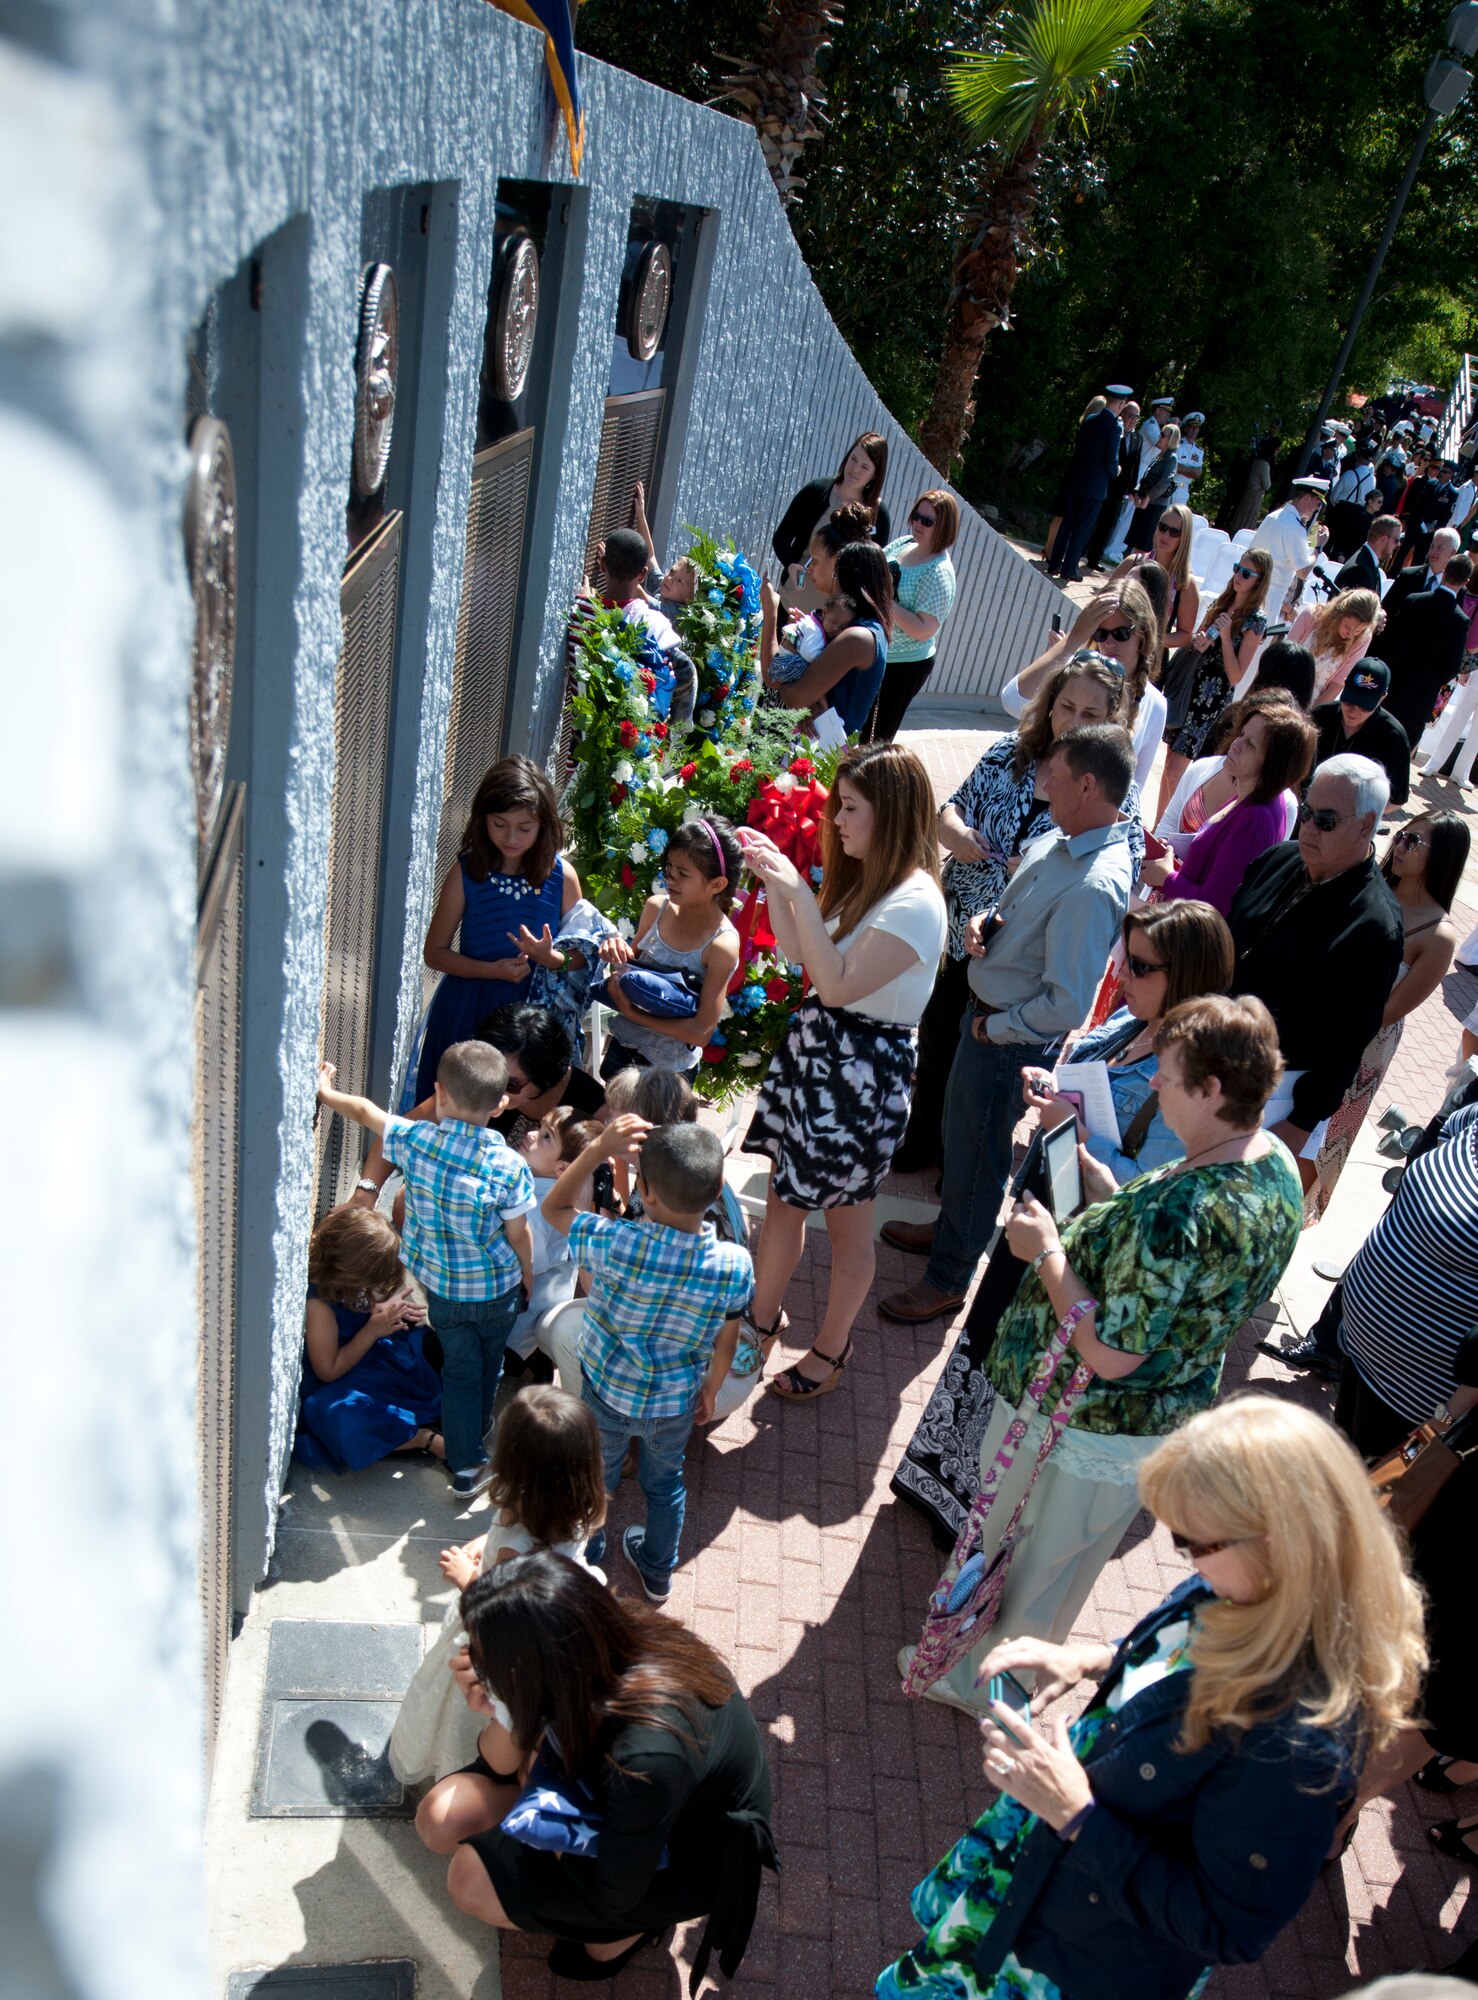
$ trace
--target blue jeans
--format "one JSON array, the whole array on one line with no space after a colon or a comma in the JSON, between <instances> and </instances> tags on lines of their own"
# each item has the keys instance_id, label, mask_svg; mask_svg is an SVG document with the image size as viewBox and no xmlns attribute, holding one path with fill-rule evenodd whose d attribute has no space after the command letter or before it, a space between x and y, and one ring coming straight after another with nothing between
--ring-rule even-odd
<instances>
[{"instance_id":1,"label":"blue jeans","mask_svg":"<svg viewBox=\"0 0 1478 2000\"><path fill-rule=\"evenodd\" d=\"M1046 1043L980 1043L971 1032L976 1013L973 1001L965 1015L946 1093L943 1133L943 1199L924 1282L947 1295L964 1295L981 1257L989 1247L1010 1169L1012 1131L1025 1109L1020 1073L1023 1066L1041 1064Z\"/></svg>"},{"instance_id":2,"label":"blue jeans","mask_svg":"<svg viewBox=\"0 0 1478 2000\"><path fill-rule=\"evenodd\" d=\"M429 1322L443 1349L442 1383L443 1389L442 1419L448 1469L453 1474L474 1472L487 1460L483 1442L492 1419L507 1338L522 1306L522 1288L517 1284L497 1298L486 1300L449 1299L427 1291Z\"/></svg>"},{"instance_id":3,"label":"blue jeans","mask_svg":"<svg viewBox=\"0 0 1478 2000\"><path fill-rule=\"evenodd\" d=\"M642 1569L655 1581L665 1580L676 1567L686 1504L683 1461L686 1445L693 1427L693 1410L678 1416L643 1418L624 1415L603 1403L586 1378L581 1396L595 1416L600 1433L605 1491L614 1496L620 1482L622 1466L629 1443L635 1438L640 1444L639 1481L646 1503ZM600 1562L606 1548L603 1528L586 1549L591 1562Z\"/></svg>"}]
</instances>

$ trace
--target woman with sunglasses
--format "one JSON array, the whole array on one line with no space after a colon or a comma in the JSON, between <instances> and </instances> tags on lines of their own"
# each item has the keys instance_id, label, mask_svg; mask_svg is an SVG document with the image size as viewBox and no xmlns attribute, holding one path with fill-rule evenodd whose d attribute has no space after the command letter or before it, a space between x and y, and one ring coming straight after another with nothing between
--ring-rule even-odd
<instances>
[{"instance_id":1,"label":"woman with sunglasses","mask_svg":"<svg viewBox=\"0 0 1478 2000\"><path fill-rule=\"evenodd\" d=\"M1332 1117L1315 1162L1315 1179L1305 1198L1305 1221L1315 1223L1325 1214L1342 1170L1399 1045L1407 1017L1437 989L1451 967L1459 936L1450 914L1470 852L1470 831L1465 821L1454 812L1441 811L1424 814L1394 835L1380 871L1400 906L1405 940L1401 965L1385 1005L1380 1028L1365 1049L1354 1078Z\"/></svg>"},{"instance_id":2,"label":"woman with sunglasses","mask_svg":"<svg viewBox=\"0 0 1478 2000\"><path fill-rule=\"evenodd\" d=\"M1235 967L1231 935L1221 915L1206 904L1186 901L1129 912L1123 921L1123 1006L1100 1027L1066 1040L1060 1061L1105 1063L1118 1127L1114 1137L1089 1137L1079 1118L1081 1140L1119 1185L1182 1157L1181 1141L1165 1121L1152 1085L1157 1063L1153 1042L1166 1013L1183 1001L1227 990ZM995 1399L986 1371L1000 1322L1016 1297L1026 1267L1002 1236L992 1251L964 1326L891 1482L893 1493L923 1511L940 1548L952 1549L979 1489L980 1436ZM1029 1125L1045 1131L1079 1115L1074 1104L1054 1091L1051 1071L1024 1067L1022 1077Z\"/></svg>"},{"instance_id":3,"label":"woman with sunglasses","mask_svg":"<svg viewBox=\"0 0 1478 2000\"><path fill-rule=\"evenodd\" d=\"M1118 1645L1019 1638L993 1646L980 1671L1018 1682L1012 1702L991 1703L983 1729L983 1773L999 1795L911 1897L921 1937L876 1983L881 2000L1179 2000L1201 1991L1214 1964L1253 1965L1310 1897L1367 1756L1385 1753L1409 1723L1425 1658L1420 1597L1406 1574L1398 1537L1377 1505L1357 1455L1321 1416L1268 1396L1245 1396L1191 1418L1140 1464L1137 1493L1195 1570ZM1039 1721L1040 1710L1083 1681L1094 1683L1078 1721ZM1018 1684L1035 1680L1027 1709Z\"/></svg>"},{"instance_id":4,"label":"woman with sunglasses","mask_svg":"<svg viewBox=\"0 0 1478 2000\"><path fill-rule=\"evenodd\" d=\"M1170 1008L1152 1036L1159 1114L1182 1148L1182 1158L1119 1187L1113 1174L1081 1145L1078 1154L1089 1206L1061 1224L1030 1194L1014 1202L1005 1227L1010 1249L1030 1267L1001 1326L984 1372L994 1400L982 1414L979 1466L983 1480L1016 1417L1032 1411L1025 1394L1043 1352L1060 1325L1075 1315L1070 1354L1094 1372L1032 1485L1047 1416L1033 1413L984 1525L983 1555L994 1558L1021 1496L1031 1488L993 1636L928 1691L928 1698L983 1716L988 1701L974 1674L984 1645L1022 1634L1062 1642L1138 1509L1135 1474L1160 1439L1215 1400L1227 1347L1253 1308L1270 1295L1294 1254L1302 1221L1302 1188L1293 1158L1261 1121L1282 1069L1273 1020L1260 1000L1207 995Z\"/></svg>"},{"instance_id":5,"label":"woman with sunglasses","mask_svg":"<svg viewBox=\"0 0 1478 2000\"><path fill-rule=\"evenodd\" d=\"M909 515L909 534L888 544L883 553L897 568L893 640L868 740L892 742L909 706L925 684L934 664L939 630L952 607L956 591L956 575L949 552L958 536L959 508L954 496L941 488L921 493Z\"/></svg>"},{"instance_id":6,"label":"woman with sunglasses","mask_svg":"<svg viewBox=\"0 0 1478 2000\"><path fill-rule=\"evenodd\" d=\"M1381 600L1375 591L1358 588L1341 592L1325 604L1304 608L1296 617L1288 632L1288 644L1307 647L1315 657L1315 686L1310 707L1337 699L1351 669L1367 653L1380 618Z\"/></svg>"},{"instance_id":7,"label":"woman with sunglasses","mask_svg":"<svg viewBox=\"0 0 1478 2000\"><path fill-rule=\"evenodd\" d=\"M1158 810L1163 812L1189 762L1200 756L1221 715L1254 662L1266 631L1265 602L1272 571L1272 557L1264 550L1241 551L1227 585L1208 608L1201 626L1181 660L1172 661L1166 688L1172 718L1166 734L1167 751ZM1187 689L1179 700L1170 678L1187 674Z\"/></svg>"},{"instance_id":8,"label":"woman with sunglasses","mask_svg":"<svg viewBox=\"0 0 1478 2000\"><path fill-rule=\"evenodd\" d=\"M1144 788L1159 750L1165 712L1164 698L1149 679L1160 650L1163 622L1157 616L1148 590L1132 579L1116 587L1099 592L1078 613L1070 629L1056 636L1042 653L999 691L998 699L1010 717L1021 719L1052 673L1081 652L1092 652L1122 673L1124 688L1123 706L1114 718L1131 732L1136 764L1135 786Z\"/></svg>"},{"instance_id":9,"label":"woman with sunglasses","mask_svg":"<svg viewBox=\"0 0 1478 2000\"><path fill-rule=\"evenodd\" d=\"M1193 638L1200 610L1199 583L1190 571L1190 553L1194 524L1190 509L1181 503L1166 507L1151 533L1147 549L1128 555L1109 577L1109 588L1132 579L1139 568L1158 563L1170 580L1169 609L1162 623L1161 660ZM1156 671L1157 662L1150 661L1151 672ZM1131 550L1137 548L1131 535Z\"/></svg>"},{"instance_id":10,"label":"woman with sunglasses","mask_svg":"<svg viewBox=\"0 0 1478 2000\"><path fill-rule=\"evenodd\" d=\"M557 1976L578 1981L609 1980L674 1922L707 1917L692 1979L695 1991L712 1950L732 1976L749 1940L763 1867L776 1866L766 1751L752 1712L725 1664L703 1640L633 1596L619 1597L566 1557L543 1550L506 1561L471 1583L459 1607L469 1646L450 1663L468 1707L485 1719L475 1761L432 1786L416 1812L416 1830L431 1852L449 1857L447 1888L456 1909L488 1925L554 1937L548 1964ZM507 1829L512 1809L541 1804L530 1780L538 1759L537 1779L571 1804L565 1843Z\"/></svg>"},{"instance_id":11,"label":"woman with sunglasses","mask_svg":"<svg viewBox=\"0 0 1478 2000\"><path fill-rule=\"evenodd\" d=\"M1210 903L1226 916L1248 867L1269 847L1286 839L1297 805L1297 795L1313 763L1318 738L1313 723L1301 712L1290 704L1261 707L1247 714L1223 759L1232 797L1205 821L1160 890L1167 903L1186 896Z\"/></svg>"},{"instance_id":12,"label":"woman with sunglasses","mask_svg":"<svg viewBox=\"0 0 1478 2000\"><path fill-rule=\"evenodd\" d=\"M949 925L945 952L919 1027L918 1062L907 1130L892 1163L896 1173L928 1169L941 1163L944 1092L959 1043L961 1017L970 998L965 933L971 919L999 902L1026 846L1053 830L1050 808L1042 790L1042 774L1053 744L1070 729L1122 720L1123 677L1109 660L1086 650L1061 660L1048 672L1013 735L994 742L939 812L936 833L947 854L942 877ZM1144 857L1137 790L1131 789L1122 809L1131 822L1131 846L1137 867Z\"/></svg>"}]
</instances>

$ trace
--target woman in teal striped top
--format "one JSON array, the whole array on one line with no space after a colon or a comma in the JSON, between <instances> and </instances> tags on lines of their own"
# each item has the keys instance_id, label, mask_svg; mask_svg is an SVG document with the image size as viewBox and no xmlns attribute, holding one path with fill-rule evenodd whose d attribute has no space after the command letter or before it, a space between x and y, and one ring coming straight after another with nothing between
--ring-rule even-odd
<instances>
[{"instance_id":1,"label":"woman in teal striped top","mask_svg":"<svg viewBox=\"0 0 1478 2000\"><path fill-rule=\"evenodd\" d=\"M884 553L897 570L894 635L890 643L888 665L874 714L870 741L893 741L909 705L925 683L933 667L939 629L953 604L957 579L949 552L956 539L959 525L959 504L949 492L935 488L920 495L909 515L909 534L887 544Z\"/></svg>"}]
</instances>

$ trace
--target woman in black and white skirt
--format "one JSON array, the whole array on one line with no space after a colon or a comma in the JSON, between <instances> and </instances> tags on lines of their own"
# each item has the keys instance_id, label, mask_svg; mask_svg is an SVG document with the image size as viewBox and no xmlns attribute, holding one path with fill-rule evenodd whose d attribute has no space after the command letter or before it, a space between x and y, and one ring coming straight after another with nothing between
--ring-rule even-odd
<instances>
[{"instance_id":1,"label":"woman in black and white skirt","mask_svg":"<svg viewBox=\"0 0 1478 2000\"><path fill-rule=\"evenodd\" d=\"M853 1353L851 1330L874 1276L873 1203L907 1123L916 1059L916 1026L932 989L946 936L932 788L920 760L894 743L846 752L839 765L823 822L823 880L819 898L767 836L739 829L747 864L765 885L771 926L787 957L806 965L813 993L797 1010L762 1088L745 1147L773 1161L758 1255L752 1320L762 1340L782 1331L782 1299L801 1256L808 1213L823 1211L831 1244L832 1266L825 1318L808 1352L768 1382L770 1392L793 1400L834 1390Z\"/></svg>"}]
</instances>

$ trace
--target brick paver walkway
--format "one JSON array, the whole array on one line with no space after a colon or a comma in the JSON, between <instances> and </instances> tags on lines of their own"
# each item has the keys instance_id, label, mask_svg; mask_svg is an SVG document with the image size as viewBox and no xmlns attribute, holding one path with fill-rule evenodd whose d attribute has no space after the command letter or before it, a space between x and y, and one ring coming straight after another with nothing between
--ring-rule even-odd
<instances>
[{"instance_id":1,"label":"brick paver walkway","mask_svg":"<svg viewBox=\"0 0 1478 2000\"><path fill-rule=\"evenodd\" d=\"M857 1356L839 1392L814 1405L794 1406L762 1394L689 1450L690 1507L671 1608L730 1660L769 1737L783 1873L767 1880L739 1987L750 2000L862 2000L884 1964L914 1939L909 1891L989 1801L974 1724L952 1710L902 1698L894 1656L916 1632L941 1564L919 1515L892 1500L887 1484L955 1335L935 1325L914 1331L881 1321L871 1300L857 1322ZM1431 1851L1422 1828L1451 1808L1408 1788L1366 1810L1350 1853L1321 1877L1307 1908L1258 1966L1217 1973L1210 1990L1216 2000L1320 2000L1390 1971L1442 1967L1475 1932L1466 1914L1471 1876ZM1458 1018L1478 1000L1478 979L1457 973L1411 1022L1377 1110L1394 1097L1424 1120L1442 1095L1441 1073L1455 1057ZM1141 1515L1086 1608L1081 1630L1113 1640L1186 1572L1165 1535ZM677 2000L699 1927L680 1927L672 1954L647 1953L619 1981L621 2000ZM506 2000L556 2000L544 1939L509 1936L502 1949ZM830 1256L825 1236L815 1231L787 1301L800 1353L818 1323ZM943 796L972 765L986 739L966 733L919 732L908 739L926 759ZM1318 1406L1330 1399L1254 1352L1255 1322L1229 1356L1228 1383L1252 1377ZM877 1293L916 1278L917 1262L879 1244ZM613 1507L617 1529L640 1515L640 1493L628 1480ZM893 1177L888 1191L927 1200L932 1190L918 1177ZM1456 913L1466 928L1478 915L1477 895ZM1432 786L1430 803L1454 804L1456 791Z\"/></svg>"}]
</instances>

